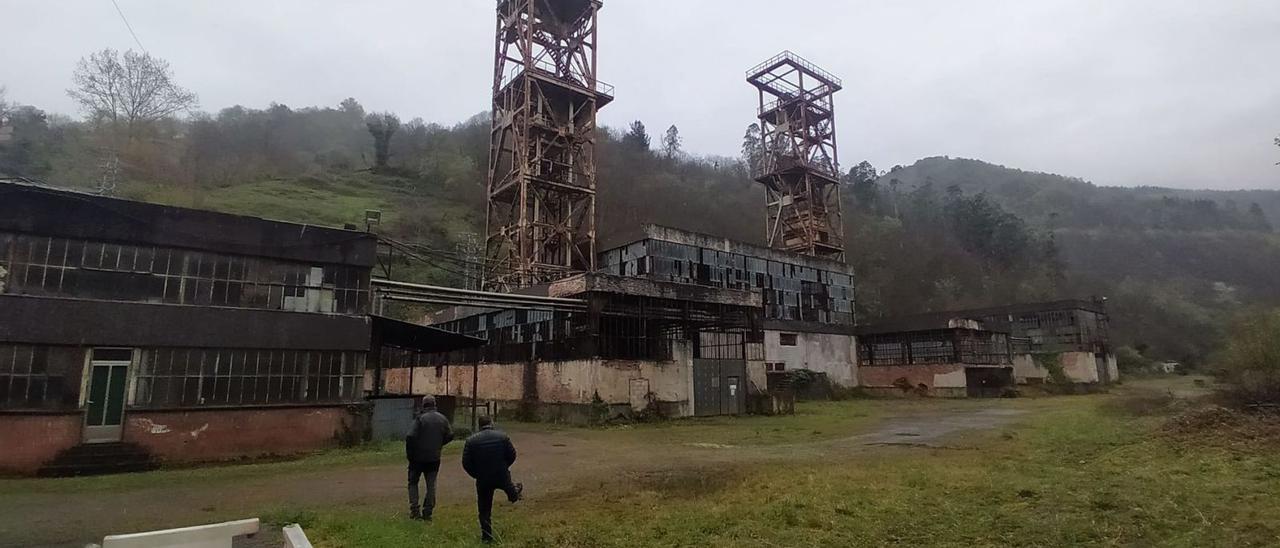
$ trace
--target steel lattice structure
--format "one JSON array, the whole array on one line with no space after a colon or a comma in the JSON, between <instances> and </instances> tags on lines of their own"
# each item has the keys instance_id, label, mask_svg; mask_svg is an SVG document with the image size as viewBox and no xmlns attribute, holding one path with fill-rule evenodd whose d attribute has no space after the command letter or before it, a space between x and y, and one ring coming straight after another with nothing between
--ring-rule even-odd
<instances>
[{"instance_id":1,"label":"steel lattice structure","mask_svg":"<svg viewBox=\"0 0 1280 548\"><path fill-rule=\"evenodd\" d=\"M758 113L761 127L761 157L758 166L752 166L754 179L767 188L767 241L771 248L844 261L843 225L840 197L840 174L836 139L833 95L843 88L841 80L788 50L748 71L746 80L759 90L760 104Z\"/></svg>"},{"instance_id":2,"label":"steel lattice structure","mask_svg":"<svg viewBox=\"0 0 1280 548\"><path fill-rule=\"evenodd\" d=\"M594 270L596 249L596 168L594 155L597 110L613 100L613 88L597 80L597 14L603 3L598 0L500 0L497 5L496 51L493 94L493 111L488 188L485 285L487 289L508 290L549 282L577 272Z\"/></svg>"}]
</instances>

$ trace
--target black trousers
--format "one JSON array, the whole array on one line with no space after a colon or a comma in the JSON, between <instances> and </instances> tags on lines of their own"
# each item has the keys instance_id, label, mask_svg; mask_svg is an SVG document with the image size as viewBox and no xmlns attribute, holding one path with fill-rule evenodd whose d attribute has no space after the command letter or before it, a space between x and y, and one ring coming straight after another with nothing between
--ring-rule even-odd
<instances>
[{"instance_id":1,"label":"black trousers","mask_svg":"<svg viewBox=\"0 0 1280 548\"><path fill-rule=\"evenodd\" d=\"M419 508L419 492L418 487L419 477L424 477L426 486L426 493L422 505L421 514L426 517L432 516L436 502L436 489L438 474L440 466L440 461L425 463L409 462L408 467L408 493L411 512L416 512Z\"/></svg>"},{"instance_id":2,"label":"black trousers","mask_svg":"<svg viewBox=\"0 0 1280 548\"><path fill-rule=\"evenodd\" d=\"M480 479L476 479L477 500L480 526L483 540L493 540L493 536L491 518L494 492L500 490L505 493L509 501L513 503L517 501L519 494L508 473L499 477Z\"/></svg>"}]
</instances>

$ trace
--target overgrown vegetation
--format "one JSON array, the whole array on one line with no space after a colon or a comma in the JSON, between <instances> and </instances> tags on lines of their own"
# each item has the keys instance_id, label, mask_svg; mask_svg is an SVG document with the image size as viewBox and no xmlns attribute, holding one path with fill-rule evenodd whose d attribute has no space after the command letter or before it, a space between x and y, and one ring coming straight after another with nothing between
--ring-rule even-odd
<instances>
[{"instance_id":1,"label":"overgrown vegetation","mask_svg":"<svg viewBox=\"0 0 1280 548\"><path fill-rule=\"evenodd\" d=\"M1239 400L1248 404L1259 404L1280 405L1280 309L1249 313L1242 316L1232 325L1226 344L1215 360L1225 380L1232 385L1231 393Z\"/></svg>"},{"instance_id":2,"label":"overgrown vegetation","mask_svg":"<svg viewBox=\"0 0 1280 548\"><path fill-rule=\"evenodd\" d=\"M1130 346L1122 346L1116 350L1117 366L1121 373L1128 374L1139 374L1156 372L1159 366L1157 362L1145 356L1142 351Z\"/></svg>"}]
</instances>

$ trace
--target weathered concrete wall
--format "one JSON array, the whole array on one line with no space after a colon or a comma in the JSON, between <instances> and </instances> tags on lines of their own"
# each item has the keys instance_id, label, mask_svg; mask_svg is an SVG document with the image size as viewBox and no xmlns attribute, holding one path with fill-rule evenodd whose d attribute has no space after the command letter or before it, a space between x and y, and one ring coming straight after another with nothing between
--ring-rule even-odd
<instances>
[{"instance_id":1,"label":"weathered concrete wall","mask_svg":"<svg viewBox=\"0 0 1280 548\"><path fill-rule=\"evenodd\" d=\"M1049 376L1048 370L1039 366L1032 354L1013 354L1013 364L1015 380L1018 384L1040 383L1046 382Z\"/></svg>"},{"instance_id":2,"label":"weathered concrete wall","mask_svg":"<svg viewBox=\"0 0 1280 548\"><path fill-rule=\"evenodd\" d=\"M1058 365L1062 368L1064 374L1073 382L1089 384L1100 382L1096 355L1090 352L1063 352L1056 355ZM1014 371L1016 380L1020 384L1026 384L1030 382L1049 382L1050 376L1048 369L1041 367L1032 354L1019 354L1014 356ZM1108 354L1104 363L1113 382L1119 379L1118 365L1114 354Z\"/></svg>"},{"instance_id":3,"label":"weathered concrete wall","mask_svg":"<svg viewBox=\"0 0 1280 548\"><path fill-rule=\"evenodd\" d=\"M0 415L0 473L28 475L35 474L42 465L51 460L60 452L80 444L83 415L78 412L71 414L8 414Z\"/></svg>"},{"instance_id":4,"label":"weathered concrete wall","mask_svg":"<svg viewBox=\"0 0 1280 548\"><path fill-rule=\"evenodd\" d=\"M244 458L294 455L336 446L345 429L360 428L355 415L348 406L331 407L287 407L273 408L153 411L132 410L127 412L123 441L135 443L148 449L157 460L164 462L206 462Z\"/></svg>"},{"instance_id":5,"label":"weathered concrete wall","mask_svg":"<svg viewBox=\"0 0 1280 548\"><path fill-rule=\"evenodd\" d=\"M1097 363L1095 355L1089 352L1064 352L1059 355L1059 361L1066 376L1076 383L1095 383L1099 382Z\"/></svg>"},{"instance_id":6,"label":"weathered concrete wall","mask_svg":"<svg viewBox=\"0 0 1280 548\"><path fill-rule=\"evenodd\" d=\"M858 385L858 368L856 362L856 347L855 338L850 335L814 333L794 333L797 337L797 346L781 346L780 340L781 331L765 330L765 362L785 362L787 370L804 369L825 373L833 383L850 388Z\"/></svg>"},{"instance_id":7,"label":"weathered concrete wall","mask_svg":"<svg viewBox=\"0 0 1280 548\"><path fill-rule=\"evenodd\" d=\"M857 370L862 387L876 393L888 395L904 395L911 392L902 391L895 383L904 378L910 386L918 388L923 385L929 395L944 397L966 397L967 383L964 364L938 364L934 365L891 366L863 366Z\"/></svg>"},{"instance_id":8,"label":"weathered concrete wall","mask_svg":"<svg viewBox=\"0 0 1280 548\"><path fill-rule=\"evenodd\" d=\"M676 345L672 362L591 359L523 364L485 364L478 367L478 398L482 400L512 402L525 399L526 369L536 367L536 385L538 401L542 403L590 405L597 394L604 403L619 406L642 407L641 401L650 399L681 416L692 415L692 362L686 345ZM415 369L412 390L414 394L453 395L469 399L472 392L473 370L471 366L443 367L439 377L435 367ZM409 370L390 370L385 373L388 393L409 394Z\"/></svg>"}]
</instances>

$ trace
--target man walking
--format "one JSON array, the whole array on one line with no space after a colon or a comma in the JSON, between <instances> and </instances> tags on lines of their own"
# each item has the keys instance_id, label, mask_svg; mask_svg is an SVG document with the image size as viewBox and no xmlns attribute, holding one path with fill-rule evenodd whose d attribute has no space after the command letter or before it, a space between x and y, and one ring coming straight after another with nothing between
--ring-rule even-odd
<instances>
[{"instance_id":1,"label":"man walking","mask_svg":"<svg viewBox=\"0 0 1280 548\"><path fill-rule=\"evenodd\" d=\"M408 462L408 491L411 519L431 521L436 501L436 489L442 448L454 438L449 420L437 411L435 398L429 395L423 398L423 412L417 418L406 436L406 455ZM418 484L419 476L425 476L426 494L420 511Z\"/></svg>"},{"instance_id":2,"label":"man walking","mask_svg":"<svg viewBox=\"0 0 1280 548\"><path fill-rule=\"evenodd\" d=\"M462 460L464 469L476 482L477 500L482 539L486 544L493 541L491 518L494 490L502 490L510 502L514 503L522 498L523 485L518 483L513 485L509 468L516 460L516 451L510 439L504 432L494 429L492 418L482 416L479 420L480 431L471 436L465 443Z\"/></svg>"}]
</instances>

